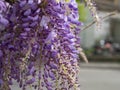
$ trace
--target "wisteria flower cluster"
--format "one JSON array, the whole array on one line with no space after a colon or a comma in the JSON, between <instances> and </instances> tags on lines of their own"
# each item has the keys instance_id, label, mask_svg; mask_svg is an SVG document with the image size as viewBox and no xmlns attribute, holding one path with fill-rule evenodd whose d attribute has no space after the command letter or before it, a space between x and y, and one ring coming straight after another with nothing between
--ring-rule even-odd
<instances>
[{"instance_id":1,"label":"wisteria flower cluster","mask_svg":"<svg viewBox=\"0 0 120 90\"><path fill-rule=\"evenodd\" d=\"M36 90L80 90L78 80L79 67L78 66L78 52L77 48L80 48L79 35L81 23L77 20L79 20L79 18L76 0L14 0L14 2L11 1L13 0L0 0L0 86L1 90L11 90L11 85L13 85L14 81L18 81L19 87L23 90L29 90L26 88L33 88Z\"/></svg>"}]
</instances>

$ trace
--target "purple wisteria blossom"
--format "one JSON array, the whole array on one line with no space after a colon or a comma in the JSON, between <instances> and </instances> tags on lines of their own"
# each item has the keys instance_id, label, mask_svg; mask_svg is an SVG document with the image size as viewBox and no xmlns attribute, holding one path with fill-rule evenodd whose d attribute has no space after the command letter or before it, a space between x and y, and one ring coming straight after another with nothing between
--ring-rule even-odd
<instances>
[{"instance_id":1,"label":"purple wisteria blossom","mask_svg":"<svg viewBox=\"0 0 120 90\"><path fill-rule=\"evenodd\" d=\"M77 60L79 59L78 55L79 53L77 49L78 48L80 47L79 36L80 29L81 23L78 21L79 17L78 13L77 4L75 0L15 0L15 2L9 5L6 1L2 0L1 2L0 0L0 82L2 90L10 90L10 85L14 84L13 83L13 80L16 80L19 84L20 88L22 88L22 90L27 90L27 87L32 87L36 89L37 90L80 90L78 80L77 81L79 69L78 66L78 62Z\"/></svg>"}]
</instances>

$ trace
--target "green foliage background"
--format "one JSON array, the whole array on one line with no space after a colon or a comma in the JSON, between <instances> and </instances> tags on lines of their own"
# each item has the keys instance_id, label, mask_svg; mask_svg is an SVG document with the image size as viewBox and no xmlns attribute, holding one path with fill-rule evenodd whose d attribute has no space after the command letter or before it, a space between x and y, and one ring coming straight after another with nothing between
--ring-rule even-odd
<instances>
[{"instance_id":1,"label":"green foliage background","mask_svg":"<svg viewBox=\"0 0 120 90\"><path fill-rule=\"evenodd\" d=\"M87 19L88 12L88 8L86 6L85 8L85 3L81 2L79 1L81 0L76 0L78 4L78 9L80 17L79 19L81 22L85 22Z\"/></svg>"}]
</instances>

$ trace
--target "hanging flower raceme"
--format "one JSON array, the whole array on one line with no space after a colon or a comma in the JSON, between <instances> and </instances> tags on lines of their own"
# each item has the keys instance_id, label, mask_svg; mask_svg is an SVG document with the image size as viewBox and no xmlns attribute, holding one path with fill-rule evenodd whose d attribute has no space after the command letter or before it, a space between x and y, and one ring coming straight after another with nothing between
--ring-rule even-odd
<instances>
[{"instance_id":1,"label":"hanging flower raceme","mask_svg":"<svg viewBox=\"0 0 120 90\"><path fill-rule=\"evenodd\" d=\"M37 90L79 90L78 75L79 69L77 61L79 59L78 57L78 53L77 49L80 45L79 40L79 35L80 28L79 28L81 24L78 20L79 18L78 12L77 5L75 0L17 0L16 2L11 5L9 9L9 13L6 14L6 16L11 17L6 20L9 21L9 25L5 26L6 30L2 38L0 38L1 41L0 46L1 46L0 51L0 60L1 58L0 64L2 68L0 70L0 82L2 86L2 90L8 90L10 89L4 89L7 85L7 88L11 85L12 85L14 80L16 80L19 84L20 88L24 89L22 90L26 90L29 86L34 88ZM1 7L5 6L1 3ZM5 68L2 66L6 65L7 67ZM3 13L2 11L1 16Z\"/></svg>"},{"instance_id":2,"label":"hanging flower raceme","mask_svg":"<svg viewBox=\"0 0 120 90\"><path fill-rule=\"evenodd\" d=\"M7 19L6 18L6 12L7 14L6 10L7 12L7 7L6 2L3 1L5 0L1 0L0 3L0 31L4 30L5 28L6 26L7 28L8 23L9 23Z\"/></svg>"},{"instance_id":3,"label":"hanging flower raceme","mask_svg":"<svg viewBox=\"0 0 120 90\"><path fill-rule=\"evenodd\" d=\"M6 34L7 36L6 31L7 26L8 28L9 21L7 19L7 12L8 8L7 7L7 3L3 1L5 0L1 0L0 3L0 86L3 86L3 83L5 85L6 83L6 86L8 86L8 83L6 82L4 82L7 76L6 74L6 76L4 75L5 71L7 68L6 67L6 63L8 62L5 62L4 57L4 52L2 44L3 41L3 43L5 42L3 40L8 37L4 35ZM9 87L5 87L7 88Z\"/></svg>"}]
</instances>

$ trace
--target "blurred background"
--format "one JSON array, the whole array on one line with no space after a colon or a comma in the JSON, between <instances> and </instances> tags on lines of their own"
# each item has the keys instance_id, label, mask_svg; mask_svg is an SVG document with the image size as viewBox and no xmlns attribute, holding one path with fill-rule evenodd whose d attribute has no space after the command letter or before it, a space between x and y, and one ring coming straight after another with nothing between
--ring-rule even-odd
<instances>
[{"instance_id":1,"label":"blurred background","mask_svg":"<svg viewBox=\"0 0 120 90\"><path fill-rule=\"evenodd\" d=\"M87 64L83 62L85 61L81 60L80 68L81 66L80 80L81 86L81 90L120 90L120 0L94 0L95 2L95 6L97 9L98 15L101 17L103 17L109 14L109 13L117 11L117 14L110 16L109 16L103 20L100 26L100 29L98 29L96 25L92 25L92 26L84 30L82 30L80 35L81 39L81 46L83 49L88 58L89 62L88 64ZM80 20L81 21L84 23L83 28L82 26L83 29L92 22L93 22L93 18L89 10L84 2L84 0L80 0L79 6Z\"/></svg>"}]
</instances>

